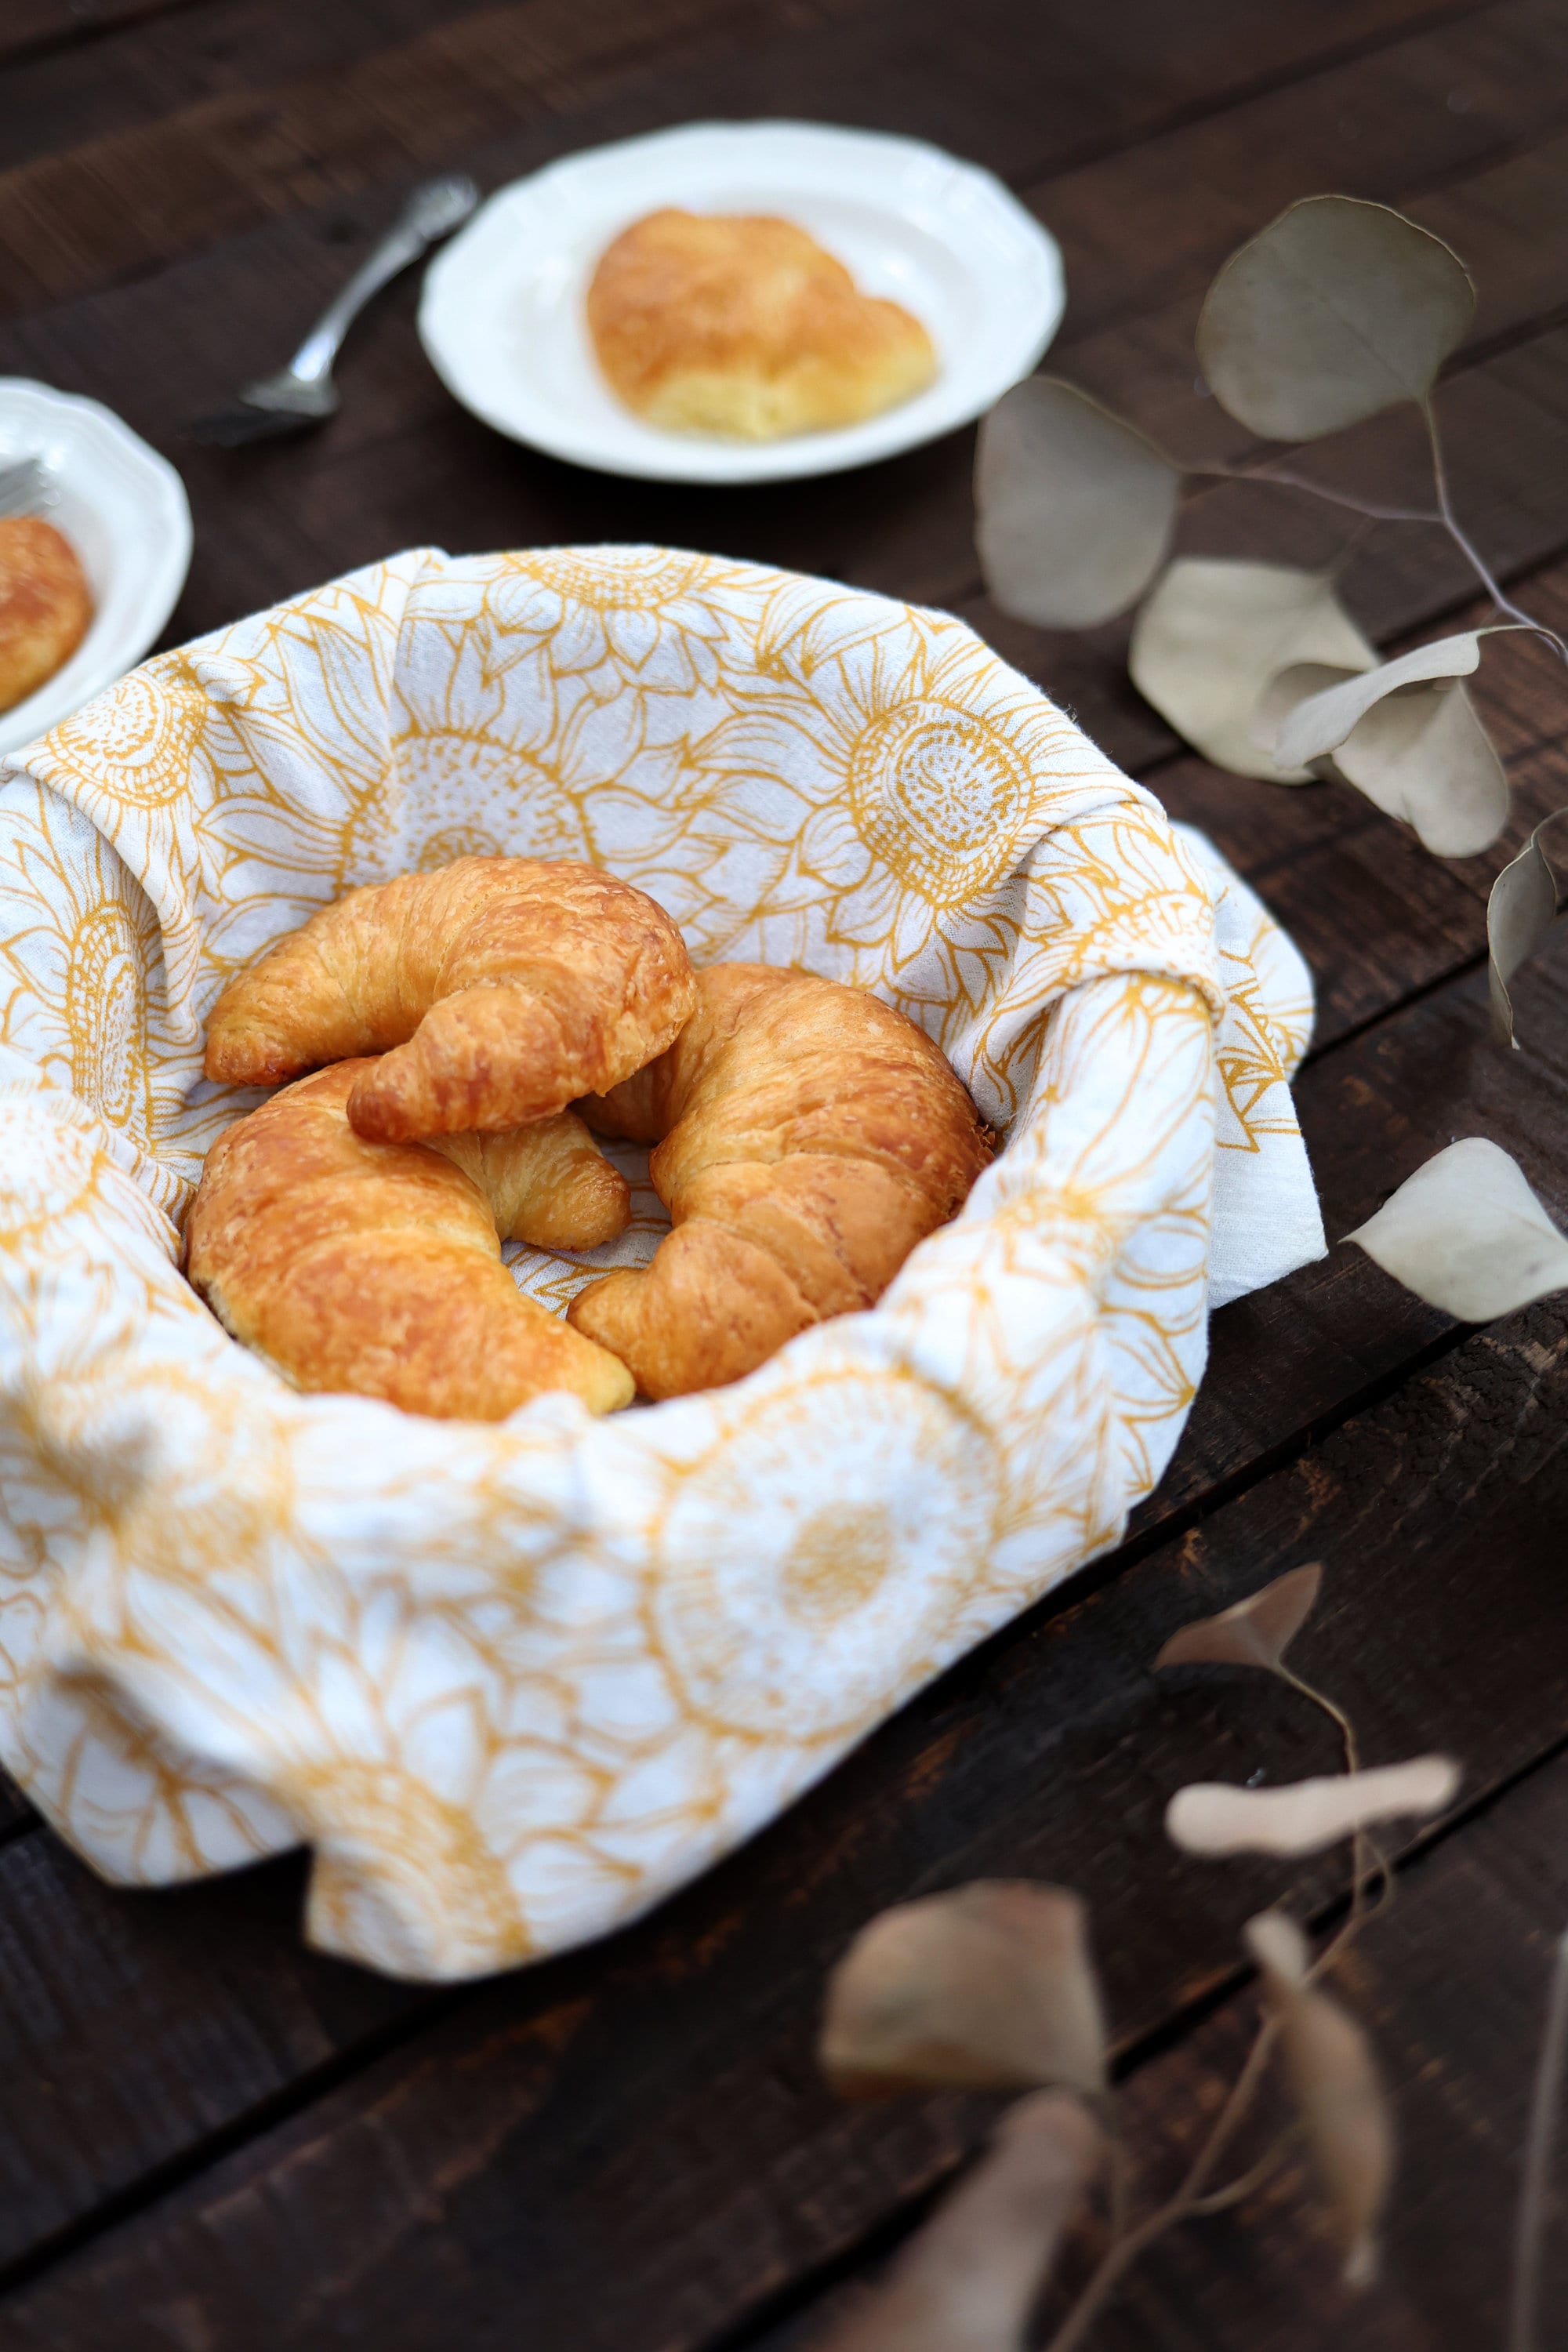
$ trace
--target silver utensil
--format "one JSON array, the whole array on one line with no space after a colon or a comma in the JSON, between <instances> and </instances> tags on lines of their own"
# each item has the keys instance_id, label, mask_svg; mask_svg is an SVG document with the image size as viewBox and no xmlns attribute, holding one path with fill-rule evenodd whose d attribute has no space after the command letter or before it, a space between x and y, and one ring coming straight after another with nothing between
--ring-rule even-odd
<instances>
[{"instance_id":1,"label":"silver utensil","mask_svg":"<svg viewBox=\"0 0 1568 2352\"><path fill-rule=\"evenodd\" d=\"M236 406L196 421L189 430L199 440L228 446L299 429L329 418L341 404L331 369L349 327L369 300L392 278L463 222L479 203L479 190L467 174L451 174L426 183L413 194L396 223L320 318L285 370L242 388Z\"/></svg>"},{"instance_id":2,"label":"silver utensil","mask_svg":"<svg viewBox=\"0 0 1568 2352\"><path fill-rule=\"evenodd\" d=\"M31 456L0 465L0 519L39 513L57 503L58 495L48 468L39 457Z\"/></svg>"}]
</instances>

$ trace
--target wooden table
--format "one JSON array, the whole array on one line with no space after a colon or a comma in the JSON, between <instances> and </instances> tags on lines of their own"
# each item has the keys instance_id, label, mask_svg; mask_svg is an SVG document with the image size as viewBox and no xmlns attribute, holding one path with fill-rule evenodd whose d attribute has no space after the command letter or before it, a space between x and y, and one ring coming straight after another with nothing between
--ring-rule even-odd
<instances>
[{"instance_id":1,"label":"wooden table","mask_svg":"<svg viewBox=\"0 0 1568 2352\"><path fill-rule=\"evenodd\" d=\"M1568 1907L1568 1300L1471 1332L1425 1308L1349 1249L1216 1318L1211 1369L1173 1467L1121 1549L945 1675L753 1845L637 1928L558 1962L456 1991L395 1985L302 1948L299 1859L164 1895L106 1889L11 1795L0 1835L0 2342L21 2352L376 2346L378 2352L677 2352L803 2345L877 2266L984 2126L973 2104L838 2107L811 2056L822 1976L855 1926L888 1901L985 1873L1049 1876L1091 1900L1138 2147L1168 2172L1237 2057L1251 2002L1237 1962L1238 1922L1276 1892L1325 1916L1344 1892L1340 1854L1300 1872L1182 1863L1162 1836L1163 1801L1186 1778L1280 1779L1334 1764L1327 1726L1265 1678L1146 1670L1173 1625L1314 1556L1329 1562L1329 1593L1300 1658L1352 1709L1372 1761L1446 1747L1467 1766L1459 1814L1405 1854L1400 1903L1362 1947L1352 1985L1397 2096L1405 2151L1384 2286L1348 2304L1299 2178L1153 2253L1095 2341L1112 2347L1475 2347L1500 2342L1519 2152L1551 1943ZM1455 1134L1489 1134L1568 1211L1568 952L1549 954L1521 986L1524 1054L1486 1043L1482 907L1496 858L1442 865L1348 792L1242 783L1188 756L1124 681L1123 631L1058 639L1005 622L982 595L973 551L966 434L857 477L738 492L637 485L576 472L504 444L449 402L417 350L411 281L384 299L349 348L342 416L319 435L226 455L190 446L182 424L274 363L416 177L461 164L489 186L572 148L697 116L804 115L925 134L1003 173L1064 243L1072 299L1052 362L1187 451L1247 457L1249 445L1195 386L1190 337L1201 289L1225 254L1291 197L1330 186L1400 204L1458 246L1480 281L1480 311L1445 393L1461 507L1501 571L1562 628L1568 608L1568 11L1547 0L7 0L0 14L0 368L104 397L182 465L196 514L196 555L170 643L408 542L465 550L595 537L663 539L826 572L964 614L1251 877L1313 961L1321 1014L1298 1098L1333 1235ZM1527 821L1568 797L1562 672L1510 638L1480 681ZM1435 532L1378 531L1350 571L1350 601L1384 643L1472 608L1467 577ZM1223 486L1198 496L1183 528L1193 548L1321 559L1342 530L1297 497ZM1392 416L1321 451L1344 479L1405 480L1415 438ZM1563 2326L1567 2225L1553 2242L1545 2308Z\"/></svg>"}]
</instances>

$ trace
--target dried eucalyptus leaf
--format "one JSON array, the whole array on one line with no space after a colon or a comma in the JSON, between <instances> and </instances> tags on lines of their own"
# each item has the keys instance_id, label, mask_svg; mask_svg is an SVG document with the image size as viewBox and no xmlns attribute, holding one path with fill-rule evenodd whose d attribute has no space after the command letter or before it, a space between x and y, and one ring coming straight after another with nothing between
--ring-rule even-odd
<instances>
[{"instance_id":1,"label":"dried eucalyptus leaf","mask_svg":"<svg viewBox=\"0 0 1568 2352\"><path fill-rule=\"evenodd\" d=\"M1375 652L1338 602L1328 577L1289 567L1223 559L1178 558L1171 566L1137 617L1129 655L1130 671L1140 691L1181 735L1211 761L1237 773L1277 782L1308 782L1307 770L1283 773L1254 740L1253 726L1262 695L1279 672L1294 665L1314 661L1357 672L1375 665Z\"/></svg>"},{"instance_id":2,"label":"dried eucalyptus leaf","mask_svg":"<svg viewBox=\"0 0 1568 2352\"><path fill-rule=\"evenodd\" d=\"M1291 664L1269 680L1255 708L1250 729L1252 742L1274 761L1279 758L1279 737L1284 721L1302 702L1342 682L1364 675L1360 671L1318 661ZM1321 757L1302 764L1307 778L1326 778L1336 773L1331 759ZM1297 776L1275 775L1275 782L1299 782Z\"/></svg>"},{"instance_id":3,"label":"dried eucalyptus leaf","mask_svg":"<svg viewBox=\"0 0 1568 2352\"><path fill-rule=\"evenodd\" d=\"M1293 1857L1314 1853L1371 1822L1410 1814L1429 1814L1442 1810L1457 1792L1460 1776L1457 1764L1444 1756L1429 1756L1394 1766L1306 1780L1276 1788L1246 1788L1222 1784L1192 1784L1177 1791L1167 1808L1165 1826L1172 1841L1187 1852L1210 1857L1250 1851Z\"/></svg>"},{"instance_id":4,"label":"dried eucalyptus leaf","mask_svg":"<svg viewBox=\"0 0 1568 2352\"><path fill-rule=\"evenodd\" d=\"M1319 1594L1322 1573L1321 1563L1313 1563L1289 1571L1224 1612L1185 1624L1164 1643L1154 1661L1155 1670L1179 1664L1211 1663L1278 1670L1289 1645L1309 1617Z\"/></svg>"},{"instance_id":5,"label":"dried eucalyptus leaf","mask_svg":"<svg viewBox=\"0 0 1568 2352\"><path fill-rule=\"evenodd\" d=\"M1069 2095L1050 2090L1021 2100L1004 2116L989 2150L940 2206L900 2257L880 2292L827 2339L822 2352L1023 2352L1027 2323L1068 2226L1104 2155L1102 2135L1083 2106Z\"/></svg>"},{"instance_id":6,"label":"dried eucalyptus leaf","mask_svg":"<svg viewBox=\"0 0 1568 2352\"><path fill-rule=\"evenodd\" d=\"M1180 469L1145 437L1069 383L1036 376L1013 386L981 424L976 463L977 547L987 589L1003 612L1042 627L1089 628L1124 611L1141 595L1165 560L1173 527L1182 477Z\"/></svg>"},{"instance_id":7,"label":"dried eucalyptus leaf","mask_svg":"<svg viewBox=\"0 0 1568 2352\"><path fill-rule=\"evenodd\" d=\"M1084 1906L1069 1891L1024 1881L978 1881L959 1889L885 1910L862 1931L830 1978L819 2054L825 2073L842 2096L865 2096L911 2089L952 2088L1006 2090L1057 2085L1093 2093L1105 2080L1106 2034L1100 1992L1088 1948Z\"/></svg>"},{"instance_id":8,"label":"dried eucalyptus leaf","mask_svg":"<svg viewBox=\"0 0 1568 2352\"><path fill-rule=\"evenodd\" d=\"M1404 400L1421 401L1429 391L1443 361L1467 333L1474 313L1475 291L1460 260L1444 242L1387 207L1336 194L1306 199L1292 205L1225 263L1206 299L1197 329L1197 354L1205 380L1224 408L1254 433L1277 440L1306 440L1331 433Z\"/></svg>"},{"instance_id":9,"label":"dried eucalyptus leaf","mask_svg":"<svg viewBox=\"0 0 1568 2352\"><path fill-rule=\"evenodd\" d=\"M1255 1916L1244 1927L1244 1938L1257 1965L1281 1987L1295 1990L1306 1990L1310 1968L1310 1951L1305 1934L1292 1916L1276 1909Z\"/></svg>"},{"instance_id":10,"label":"dried eucalyptus leaf","mask_svg":"<svg viewBox=\"0 0 1568 2352\"><path fill-rule=\"evenodd\" d=\"M1506 772L1463 686L1435 683L1404 688L1371 708L1332 755L1340 774L1386 813L1411 825L1425 847L1437 856L1460 857L1475 855L1493 842L1507 823L1510 804Z\"/></svg>"},{"instance_id":11,"label":"dried eucalyptus leaf","mask_svg":"<svg viewBox=\"0 0 1568 2352\"><path fill-rule=\"evenodd\" d=\"M1394 2144L1391 2113L1366 2034L1337 2001L1306 1983L1304 1940L1293 1921L1275 1911L1249 1921L1246 1937L1262 1973L1266 2000L1278 2016L1286 2064L1321 2194L1332 2215L1345 2258L1344 2283L1355 2288L1369 2284L1377 2273L1376 2231L1394 2171Z\"/></svg>"},{"instance_id":12,"label":"dried eucalyptus leaf","mask_svg":"<svg viewBox=\"0 0 1568 2352\"><path fill-rule=\"evenodd\" d=\"M1481 630L1459 633L1416 648L1299 701L1279 730L1276 748L1281 762L1288 767L1301 766L1337 749L1376 702L1401 688L1473 674L1479 664Z\"/></svg>"},{"instance_id":13,"label":"dried eucalyptus leaf","mask_svg":"<svg viewBox=\"0 0 1568 2352\"><path fill-rule=\"evenodd\" d=\"M1488 903L1489 978L1494 1032L1500 1042L1517 1046L1509 983L1519 968L1544 944L1553 926L1559 904L1556 877L1541 844L1543 830L1568 813L1567 808L1554 812L1535 827L1521 853L1496 877Z\"/></svg>"},{"instance_id":14,"label":"dried eucalyptus leaf","mask_svg":"<svg viewBox=\"0 0 1568 2352\"><path fill-rule=\"evenodd\" d=\"M1430 1305L1466 1322L1486 1322L1568 1286L1568 1239L1557 1229L1511 1157L1488 1139L1472 1136L1454 1143L1423 1164L1365 1223L1347 1235L1391 1276Z\"/></svg>"}]
</instances>

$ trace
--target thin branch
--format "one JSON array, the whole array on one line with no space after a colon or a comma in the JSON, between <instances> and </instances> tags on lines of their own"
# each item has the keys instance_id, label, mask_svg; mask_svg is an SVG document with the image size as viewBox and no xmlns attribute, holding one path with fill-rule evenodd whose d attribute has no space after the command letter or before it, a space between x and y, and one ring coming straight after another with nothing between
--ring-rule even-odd
<instances>
[{"instance_id":1,"label":"thin branch","mask_svg":"<svg viewBox=\"0 0 1568 2352\"><path fill-rule=\"evenodd\" d=\"M1272 2016L1261 2024L1247 2057L1208 2137L1181 2185L1167 2201L1112 2245L1058 2332L1050 2339L1044 2352L1074 2352L1116 2284L1148 2246L1189 2215L1204 2194L1205 2185L1247 2113L1279 2035L1279 2021Z\"/></svg>"},{"instance_id":2,"label":"thin branch","mask_svg":"<svg viewBox=\"0 0 1568 2352\"><path fill-rule=\"evenodd\" d=\"M1507 597L1483 557L1459 522L1454 510L1434 404L1428 396L1420 403L1429 441L1439 519L1477 574L1498 610L1544 638L1568 662L1568 646L1558 634L1539 622Z\"/></svg>"},{"instance_id":3,"label":"thin branch","mask_svg":"<svg viewBox=\"0 0 1568 2352\"><path fill-rule=\"evenodd\" d=\"M1281 468L1266 467L1244 467L1215 462L1186 466L1184 470L1192 475L1251 483L1263 483L1303 492L1337 506L1350 509L1372 520L1417 522L1441 527L1444 518L1437 511L1382 505Z\"/></svg>"},{"instance_id":4,"label":"thin branch","mask_svg":"<svg viewBox=\"0 0 1568 2352\"><path fill-rule=\"evenodd\" d=\"M1510 2352L1537 2352L1541 2262L1545 2233L1549 2183L1564 2063L1568 2055L1568 1933L1566 1929L1558 1942L1532 2099L1516 2231L1513 2292L1508 2343Z\"/></svg>"},{"instance_id":5,"label":"thin branch","mask_svg":"<svg viewBox=\"0 0 1568 2352\"><path fill-rule=\"evenodd\" d=\"M1300 2125L1297 2121L1287 2127L1246 2172L1223 2189L1205 2195L1194 2202L1189 2210L1194 2218L1211 2216L1226 2210L1244 2201L1270 2178L1300 2137Z\"/></svg>"}]
</instances>

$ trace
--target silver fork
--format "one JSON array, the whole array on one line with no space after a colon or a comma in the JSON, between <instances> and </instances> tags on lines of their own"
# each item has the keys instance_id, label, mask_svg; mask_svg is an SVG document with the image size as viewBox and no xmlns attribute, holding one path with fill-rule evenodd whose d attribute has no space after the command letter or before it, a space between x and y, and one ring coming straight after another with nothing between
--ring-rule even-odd
<instances>
[{"instance_id":1,"label":"silver fork","mask_svg":"<svg viewBox=\"0 0 1568 2352\"><path fill-rule=\"evenodd\" d=\"M242 388L236 406L198 420L190 429L196 439L228 446L318 424L336 412L341 403L331 369L349 327L370 299L392 278L468 218L479 200L479 190L468 175L453 173L426 183L413 194L396 223L320 318L285 370Z\"/></svg>"},{"instance_id":2,"label":"silver fork","mask_svg":"<svg viewBox=\"0 0 1568 2352\"><path fill-rule=\"evenodd\" d=\"M58 494L50 471L43 460L35 455L0 465L0 519L39 513L57 503Z\"/></svg>"}]
</instances>

